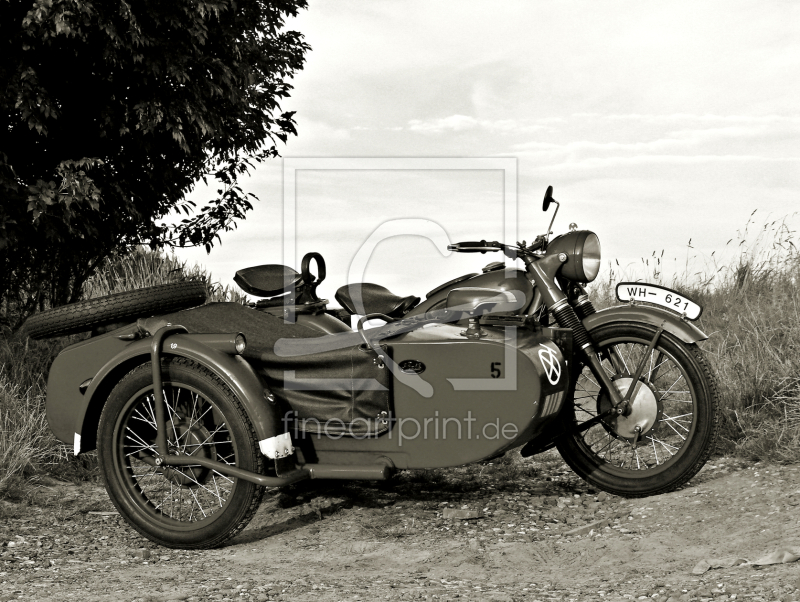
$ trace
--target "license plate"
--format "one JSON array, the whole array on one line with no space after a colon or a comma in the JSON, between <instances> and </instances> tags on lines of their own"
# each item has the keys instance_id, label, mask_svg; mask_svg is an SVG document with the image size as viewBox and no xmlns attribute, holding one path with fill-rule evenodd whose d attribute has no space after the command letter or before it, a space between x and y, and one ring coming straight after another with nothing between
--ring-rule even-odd
<instances>
[{"instance_id":1,"label":"license plate","mask_svg":"<svg viewBox=\"0 0 800 602\"><path fill-rule=\"evenodd\" d=\"M631 301L644 301L658 305L684 315L688 320L697 320L702 313L703 308L684 295L676 291L663 287L651 284L628 282L621 282L616 285L616 295L619 300L624 302Z\"/></svg>"}]
</instances>

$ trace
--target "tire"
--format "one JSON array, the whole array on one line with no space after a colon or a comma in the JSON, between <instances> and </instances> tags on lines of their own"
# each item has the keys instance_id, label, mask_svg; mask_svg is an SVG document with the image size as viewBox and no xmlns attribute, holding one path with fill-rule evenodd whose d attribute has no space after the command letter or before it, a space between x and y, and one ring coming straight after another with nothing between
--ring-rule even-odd
<instances>
[{"instance_id":1,"label":"tire","mask_svg":"<svg viewBox=\"0 0 800 602\"><path fill-rule=\"evenodd\" d=\"M172 548L197 549L218 547L244 529L258 508L265 488L200 467L157 467L143 461L141 457L154 456L156 431L153 404L152 364L148 362L129 372L113 389L101 414L97 437L100 469L109 496L120 513L135 530L155 543ZM167 415L168 443L173 453L201 453L207 458L233 464L242 469L264 474L264 463L251 422L235 395L210 371L184 358L171 358L164 361L162 368Z\"/></svg>"},{"instance_id":2,"label":"tire","mask_svg":"<svg viewBox=\"0 0 800 602\"><path fill-rule=\"evenodd\" d=\"M123 321L131 322L138 318L185 309L203 304L206 299L206 288L202 282L188 281L145 288L87 300L62 306L39 313L28 318L24 327L31 338L37 339L61 336L83 332L100 325Z\"/></svg>"},{"instance_id":3,"label":"tire","mask_svg":"<svg viewBox=\"0 0 800 602\"><path fill-rule=\"evenodd\" d=\"M701 352L695 344L687 344L663 331L656 346L649 354L648 362L633 396L633 411L629 417L607 418L581 433L575 428L611 405L605 390L596 384L594 377L584 364L577 364L573 380L572 405L565 408L569 432L558 439L557 447L563 458L577 474L599 489L624 497L644 497L668 492L686 483L702 468L714 450L718 424L718 402L715 381ZM608 324L589 332L604 365L624 395L627 391L639 359L646 356L647 347L657 331L653 326L633 322ZM609 351L613 345L622 360L621 370L614 370ZM635 425L640 425L643 430L637 435Z\"/></svg>"}]
</instances>

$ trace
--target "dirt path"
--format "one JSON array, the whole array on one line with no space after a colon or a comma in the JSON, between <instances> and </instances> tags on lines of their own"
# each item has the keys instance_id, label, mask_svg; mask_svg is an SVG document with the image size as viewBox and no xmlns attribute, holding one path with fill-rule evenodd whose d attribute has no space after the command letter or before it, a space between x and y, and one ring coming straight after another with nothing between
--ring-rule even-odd
<instances>
[{"instance_id":1,"label":"dirt path","mask_svg":"<svg viewBox=\"0 0 800 602\"><path fill-rule=\"evenodd\" d=\"M657 600L800 600L800 562L758 568L747 565L691 573L701 560L735 557L752 561L778 549L800 545L800 466L779 467L722 459L710 464L687 488L665 495L632 501L593 492L558 460L544 459L535 476L520 473L514 466L492 466L425 475L405 473L391 483L332 484L315 482L268 495L250 526L223 550L196 552L170 550L150 544L135 534L114 511L102 488L45 482L32 489L21 502L0 502L0 600L113 600L134 601L277 600L322 602L344 600L564 600L589 601L649 598ZM482 509L485 518L461 522L441 517L444 507Z\"/></svg>"}]
</instances>

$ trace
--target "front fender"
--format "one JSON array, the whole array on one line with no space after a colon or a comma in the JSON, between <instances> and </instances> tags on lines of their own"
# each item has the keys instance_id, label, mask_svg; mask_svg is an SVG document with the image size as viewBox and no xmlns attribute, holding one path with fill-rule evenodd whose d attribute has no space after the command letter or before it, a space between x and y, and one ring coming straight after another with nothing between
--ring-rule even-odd
<instances>
[{"instance_id":1,"label":"front fender","mask_svg":"<svg viewBox=\"0 0 800 602\"><path fill-rule=\"evenodd\" d=\"M179 356L195 361L215 374L232 390L244 407L260 441L276 436L284 431L280 426L280 412L275 402L269 400L267 387L248 362L238 355L232 355L216 349L201 340L209 335L175 334L164 339L162 346L162 356ZM82 399L77 403L73 403L70 413L73 420L75 454L96 448L96 432L102 409L113 387L132 369L150 359L152 339L148 337L131 343L104 364L92 379Z\"/></svg>"},{"instance_id":2,"label":"front fender","mask_svg":"<svg viewBox=\"0 0 800 602\"><path fill-rule=\"evenodd\" d=\"M708 336L693 324L682 319L674 313L651 306L635 305L621 305L601 310L587 317L583 321L585 328L589 331L609 323L620 322L643 322L658 327L663 326L664 330L672 334L684 342L689 344L708 339Z\"/></svg>"}]
</instances>

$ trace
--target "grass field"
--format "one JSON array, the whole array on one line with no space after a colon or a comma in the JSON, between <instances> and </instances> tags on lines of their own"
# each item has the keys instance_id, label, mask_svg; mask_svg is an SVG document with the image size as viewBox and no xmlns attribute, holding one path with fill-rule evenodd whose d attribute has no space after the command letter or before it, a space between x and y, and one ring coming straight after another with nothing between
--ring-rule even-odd
<instances>
[{"instance_id":1,"label":"grass field","mask_svg":"<svg viewBox=\"0 0 800 602\"><path fill-rule=\"evenodd\" d=\"M710 338L701 344L717 376L722 408L720 452L778 461L800 460L800 255L785 221L774 221L755 228L751 221L738 238L730 241L728 259L688 257L680 274L665 279L662 258L656 251L637 266L619 266L613 260L590 289L597 308L614 304L614 284L624 280L638 280L660 283L688 295L705 308L698 325ZM48 367L60 349L85 335L40 341L30 340L18 333L6 333L0 341L0 493L26 474L49 471L75 479L93 478L96 474L93 453L74 459L70 451L51 436L44 417L44 400ZM86 284L84 298L98 297L126 290L192 278L206 282L211 300L242 300L239 292L213 284L201 267L189 266L172 257L141 249L127 258L108 265Z\"/></svg>"},{"instance_id":2,"label":"grass field","mask_svg":"<svg viewBox=\"0 0 800 602\"><path fill-rule=\"evenodd\" d=\"M615 303L614 286L618 281L639 280L658 283L681 292L698 302L705 310L696 325L710 337L700 345L706 354L716 374L722 405L722 438L719 451L778 461L800 460L800 255L794 241L794 234L784 218L756 226L751 220L740 234L729 242L726 259L692 257L690 248L682 272L669 278L664 278L662 257L656 252L637 266L620 267L612 262L601 281L594 284L591 291L599 308Z\"/></svg>"}]
</instances>

